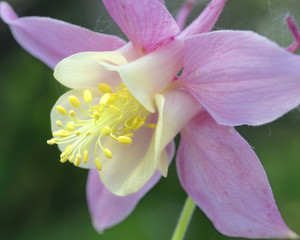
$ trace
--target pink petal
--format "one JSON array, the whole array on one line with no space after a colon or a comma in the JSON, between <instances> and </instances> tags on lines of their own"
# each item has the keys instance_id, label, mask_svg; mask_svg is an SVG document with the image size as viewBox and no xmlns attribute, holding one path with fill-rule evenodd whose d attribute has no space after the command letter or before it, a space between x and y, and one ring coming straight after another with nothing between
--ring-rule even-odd
<instances>
[{"instance_id":1,"label":"pink petal","mask_svg":"<svg viewBox=\"0 0 300 240\"><path fill-rule=\"evenodd\" d=\"M180 180L185 190L210 219L218 230L225 235L252 238L294 238L298 236L289 229L283 221L277 208L267 177L263 168L256 155L246 141L231 127L218 125L207 113L202 113L189 122L181 133L181 141L177 157L177 167Z\"/></svg>"},{"instance_id":2,"label":"pink petal","mask_svg":"<svg viewBox=\"0 0 300 240\"><path fill-rule=\"evenodd\" d=\"M226 125L239 125L243 124L258 125L272 121L299 105L300 101L300 56L292 54L267 39L252 32L240 31L219 31L200 35L189 38L186 42L186 48L184 68L182 75L182 80L188 89L195 97L208 111L218 123Z\"/></svg>"},{"instance_id":3,"label":"pink petal","mask_svg":"<svg viewBox=\"0 0 300 240\"><path fill-rule=\"evenodd\" d=\"M9 24L11 31L18 43L34 56L41 60L52 68L61 60L66 57L79 52L88 51L106 51L118 49L126 43L123 40L117 37L93 32L84 28L53 19L40 17L27 17L19 18L9 4L5 2L0 2L0 15L3 21Z\"/></svg>"},{"instance_id":4,"label":"pink petal","mask_svg":"<svg viewBox=\"0 0 300 240\"><path fill-rule=\"evenodd\" d=\"M103 0L103 2L111 16L127 36L140 51L146 53L152 51L160 45L166 40L171 38L179 32L177 24L164 5L160 1L154 0Z\"/></svg>"},{"instance_id":5,"label":"pink petal","mask_svg":"<svg viewBox=\"0 0 300 240\"><path fill-rule=\"evenodd\" d=\"M177 13L176 21L179 28L181 30L183 29L187 19L193 8L195 4L195 0L187 0L181 7L179 10L178 15Z\"/></svg>"},{"instance_id":6,"label":"pink petal","mask_svg":"<svg viewBox=\"0 0 300 240\"><path fill-rule=\"evenodd\" d=\"M139 191L133 194L129 195L125 197L120 197L113 194L107 190L100 180L97 169L92 169L94 170L90 170L87 183L87 197L88 205L91 216L95 228L100 234L104 230L113 226L124 220L134 209L140 200L159 180L162 176L157 171L145 186ZM173 140L166 148L170 163L174 155L175 149L175 145Z\"/></svg>"},{"instance_id":7,"label":"pink petal","mask_svg":"<svg viewBox=\"0 0 300 240\"><path fill-rule=\"evenodd\" d=\"M186 38L186 37L194 35L211 31L218 19L221 13L226 2L226 0L212 0L210 3L204 10L199 17L192 22L179 36L181 38Z\"/></svg>"}]
</instances>

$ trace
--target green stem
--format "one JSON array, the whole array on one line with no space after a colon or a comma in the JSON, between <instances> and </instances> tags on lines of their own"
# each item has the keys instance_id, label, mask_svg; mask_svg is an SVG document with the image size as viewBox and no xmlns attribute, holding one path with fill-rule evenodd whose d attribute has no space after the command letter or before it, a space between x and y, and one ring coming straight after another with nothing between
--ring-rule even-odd
<instances>
[{"instance_id":1,"label":"green stem","mask_svg":"<svg viewBox=\"0 0 300 240\"><path fill-rule=\"evenodd\" d=\"M187 197L184 207L181 213L180 218L173 234L172 240L181 240L183 239L189 223L191 219L195 208L195 204L191 198L189 197Z\"/></svg>"}]
</instances>

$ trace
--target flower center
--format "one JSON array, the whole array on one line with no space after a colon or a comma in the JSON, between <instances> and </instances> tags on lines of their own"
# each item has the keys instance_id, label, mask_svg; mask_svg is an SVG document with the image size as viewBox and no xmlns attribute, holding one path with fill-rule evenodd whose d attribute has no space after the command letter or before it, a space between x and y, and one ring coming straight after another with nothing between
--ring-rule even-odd
<instances>
[{"instance_id":1,"label":"flower center","mask_svg":"<svg viewBox=\"0 0 300 240\"><path fill-rule=\"evenodd\" d=\"M82 163L87 163L89 160L89 150L92 146L95 153L95 164L99 172L102 168L99 154L99 150L103 152L106 157L110 159L113 155L110 149L104 147L102 144L104 137L109 137L121 144L130 145L132 141L133 132L144 125L151 128L155 128L155 124L147 124L145 121L148 115L148 111L140 104L123 84L117 86L114 93L108 84L100 84L98 87L103 94L98 104L92 105L93 98L92 93L89 89L83 90L83 99L85 103L83 105L78 98L73 95L69 96L69 100L72 106L79 110L84 119L79 119L74 109L66 110L63 106L57 105L56 110L69 119L64 127L63 121L57 120L56 124L61 130L53 132L53 138L47 141L48 145L59 144L68 144L60 156L60 161L63 163L68 160L78 166Z\"/></svg>"}]
</instances>

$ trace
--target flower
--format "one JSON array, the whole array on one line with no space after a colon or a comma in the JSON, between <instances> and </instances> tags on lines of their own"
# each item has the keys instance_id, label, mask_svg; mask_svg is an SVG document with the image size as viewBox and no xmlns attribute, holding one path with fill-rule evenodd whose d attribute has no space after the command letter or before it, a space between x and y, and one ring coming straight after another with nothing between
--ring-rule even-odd
<instances>
[{"instance_id":1,"label":"flower","mask_svg":"<svg viewBox=\"0 0 300 240\"><path fill-rule=\"evenodd\" d=\"M26 49L51 67L55 66L54 75L57 80L72 89L58 99L51 113L51 119L54 138L48 141L49 144L58 144L62 151L61 162L71 161L77 166L91 168L87 185L88 202L95 228L100 231L124 219L133 209L139 200L160 179L160 174L166 176L169 163L174 153L173 138L180 132L181 140L177 156L177 170L183 188L211 220L217 229L225 235L253 238L297 238L296 234L287 227L280 215L264 170L254 152L246 141L232 127L244 124L259 125L272 121L294 108L300 103L300 57L289 52L263 37L249 31L218 31L209 33L223 8L225 0L213 0L193 23L181 32L162 2L157 0L102 0L105 6L112 17L131 41L127 44L118 37L91 32L82 28L49 18L18 18L10 6L3 1L0 6L1 18L9 25L17 41ZM176 76L182 70L181 76Z\"/></svg>"}]
</instances>

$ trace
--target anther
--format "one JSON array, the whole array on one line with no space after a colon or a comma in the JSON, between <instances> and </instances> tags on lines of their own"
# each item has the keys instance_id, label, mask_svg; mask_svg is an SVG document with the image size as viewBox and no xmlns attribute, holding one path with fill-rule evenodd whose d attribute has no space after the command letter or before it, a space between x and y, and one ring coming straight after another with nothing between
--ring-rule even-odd
<instances>
[{"instance_id":1,"label":"anther","mask_svg":"<svg viewBox=\"0 0 300 240\"><path fill-rule=\"evenodd\" d=\"M63 123L59 120L58 121L57 119L56 124L58 127L63 127Z\"/></svg>"},{"instance_id":2,"label":"anther","mask_svg":"<svg viewBox=\"0 0 300 240\"><path fill-rule=\"evenodd\" d=\"M77 108L80 107L81 104L77 97L74 96L74 95L70 95L72 96L69 96L69 100L72 105Z\"/></svg>"},{"instance_id":3,"label":"anther","mask_svg":"<svg viewBox=\"0 0 300 240\"><path fill-rule=\"evenodd\" d=\"M86 103L91 103L92 99L92 94L90 90L86 89L87 90L84 90L83 94L83 98Z\"/></svg>"},{"instance_id":4,"label":"anther","mask_svg":"<svg viewBox=\"0 0 300 240\"><path fill-rule=\"evenodd\" d=\"M75 166L79 166L81 162L81 154L78 153L76 156L76 158L74 162L74 164Z\"/></svg>"},{"instance_id":5,"label":"anther","mask_svg":"<svg viewBox=\"0 0 300 240\"><path fill-rule=\"evenodd\" d=\"M51 134L54 136L60 137L64 132L61 130L57 131L56 131Z\"/></svg>"},{"instance_id":6,"label":"anther","mask_svg":"<svg viewBox=\"0 0 300 240\"><path fill-rule=\"evenodd\" d=\"M145 124L145 126L147 126L149 128L156 128L156 124Z\"/></svg>"},{"instance_id":7,"label":"anther","mask_svg":"<svg viewBox=\"0 0 300 240\"><path fill-rule=\"evenodd\" d=\"M111 93L112 91L111 87L109 85L105 84L99 84L98 87L99 90L104 93Z\"/></svg>"},{"instance_id":8,"label":"anther","mask_svg":"<svg viewBox=\"0 0 300 240\"><path fill-rule=\"evenodd\" d=\"M68 159L68 157L66 156L60 159L61 164L62 163L65 163Z\"/></svg>"},{"instance_id":9,"label":"anther","mask_svg":"<svg viewBox=\"0 0 300 240\"><path fill-rule=\"evenodd\" d=\"M129 121L128 122L127 126L128 124L128 127L133 128L136 124L138 120L138 119L139 118L135 117Z\"/></svg>"},{"instance_id":10,"label":"anther","mask_svg":"<svg viewBox=\"0 0 300 240\"><path fill-rule=\"evenodd\" d=\"M67 113L67 112L62 106L58 105L57 104L56 108L58 112L64 115L68 114Z\"/></svg>"},{"instance_id":11,"label":"anther","mask_svg":"<svg viewBox=\"0 0 300 240\"><path fill-rule=\"evenodd\" d=\"M83 154L83 162L86 163L88 162L88 156L89 154L87 150L85 150Z\"/></svg>"},{"instance_id":12,"label":"anther","mask_svg":"<svg viewBox=\"0 0 300 240\"><path fill-rule=\"evenodd\" d=\"M101 129L101 133L106 136L109 136L111 132L111 131L110 127L106 126Z\"/></svg>"},{"instance_id":13,"label":"anther","mask_svg":"<svg viewBox=\"0 0 300 240\"><path fill-rule=\"evenodd\" d=\"M93 105L93 110L96 111L97 111L101 108L100 107L99 105L95 105L94 107Z\"/></svg>"},{"instance_id":14,"label":"anther","mask_svg":"<svg viewBox=\"0 0 300 240\"><path fill-rule=\"evenodd\" d=\"M74 156L73 155L69 157L69 162L73 163L74 161Z\"/></svg>"},{"instance_id":15,"label":"anther","mask_svg":"<svg viewBox=\"0 0 300 240\"><path fill-rule=\"evenodd\" d=\"M130 145L132 143L132 139L130 137L126 136L121 136L119 137L118 138L118 142L125 145Z\"/></svg>"},{"instance_id":16,"label":"anther","mask_svg":"<svg viewBox=\"0 0 300 240\"><path fill-rule=\"evenodd\" d=\"M124 136L131 138L134 136L134 133L130 133L123 135Z\"/></svg>"},{"instance_id":17,"label":"anther","mask_svg":"<svg viewBox=\"0 0 300 240\"><path fill-rule=\"evenodd\" d=\"M85 131L85 136L90 136L91 134L90 130L89 132L88 130L86 133Z\"/></svg>"},{"instance_id":18,"label":"anther","mask_svg":"<svg viewBox=\"0 0 300 240\"><path fill-rule=\"evenodd\" d=\"M71 134L66 132L66 131L61 130L59 131L53 132L53 136L64 138L70 135Z\"/></svg>"},{"instance_id":19,"label":"anther","mask_svg":"<svg viewBox=\"0 0 300 240\"><path fill-rule=\"evenodd\" d=\"M99 119L101 115L97 112L94 112L93 114L93 118L96 120L98 120Z\"/></svg>"},{"instance_id":20,"label":"anther","mask_svg":"<svg viewBox=\"0 0 300 240\"><path fill-rule=\"evenodd\" d=\"M74 118L75 118L76 114L77 113L73 110L70 110L69 113L70 116Z\"/></svg>"},{"instance_id":21,"label":"anther","mask_svg":"<svg viewBox=\"0 0 300 240\"><path fill-rule=\"evenodd\" d=\"M101 98L99 104L101 105L105 105L108 101L110 97L110 93L105 93Z\"/></svg>"},{"instance_id":22,"label":"anther","mask_svg":"<svg viewBox=\"0 0 300 240\"><path fill-rule=\"evenodd\" d=\"M102 165L99 158L96 158L95 161L96 169L97 167L98 171L101 171L102 167Z\"/></svg>"},{"instance_id":23,"label":"anther","mask_svg":"<svg viewBox=\"0 0 300 240\"><path fill-rule=\"evenodd\" d=\"M140 122L139 120L133 128L133 130L137 130L139 128L146 123L145 122L144 120L140 120Z\"/></svg>"},{"instance_id":24,"label":"anther","mask_svg":"<svg viewBox=\"0 0 300 240\"><path fill-rule=\"evenodd\" d=\"M128 96L125 94L121 92L119 92L118 95L123 98L126 99L128 99Z\"/></svg>"},{"instance_id":25,"label":"anther","mask_svg":"<svg viewBox=\"0 0 300 240\"><path fill-rule=\"evenodd\" d=\"M56 143L57 139L54 138L50 140L47 140L47 144L50 145L54 145Z\"/></svg>"},{"instance_id":26,"label":"anther","mask_svg":"<svg viewBox=\"0 0 300 240\"><path fill-rule=\"evenodd\" d=\"M110 159L112 158L112 153L109 149L105 148L104 150L103 148L103 151L106 157Z\"/></svg>"},{"instance_id":27,"label":"anther","mask_svg":"<svg viewBox=\"0 0 300 240\"><path fill-rule=\"evenodd\" d=\"M67 153L66 155L66 152L64 152L60 154L60 158L62 158L66 157Z\"/></svg>"},{"instance_id":28,"label":"anther","mask_svg":"<svg viewBox=\"0 0 300 240\"><path fill-rule=\"evenodd\" d=\"M68 122L67 125L67 130L72 131L75 129L75 123L73 122Z\"/></svg>"},{"instance_id":29,"label":"anther","mask_svg":"<svg viewBox=\"0 0 300 240\"><path fill-rule=\"evenodd\" d=\"M121 110L116 106L112 104L108 106L110 107L110 108L115 111L118 112Z\"/></svg>"},{"instance_id":30,"label":"anther","mask_svg":"<svg viewBox=\"0 0 300 240\"><path fill-rule=\"evenodd\" d=\"M113 103L117 97L116 94L110 94L110 97L107 103L108 104Z\"/></svg>"}]
</instances>

